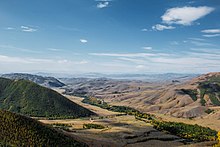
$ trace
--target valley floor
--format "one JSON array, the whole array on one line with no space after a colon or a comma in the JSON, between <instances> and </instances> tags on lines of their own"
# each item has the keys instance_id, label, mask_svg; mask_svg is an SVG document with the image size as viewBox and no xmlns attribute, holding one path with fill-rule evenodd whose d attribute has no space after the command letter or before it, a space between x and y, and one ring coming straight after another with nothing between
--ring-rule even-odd
<instances>
[{"instance_id":1,"label":"valley floor","mask_svg":"<svg viewBox=\"0 0 220 147\"><path fill-rule=\"evenodd\" d=\"M72 96L64 95L69 99L74 102L84 107L85 107L98 114L98 117L88 118L75 119L59 120L39 120L46 124L65 124L69 126L64 132L72 136L79 141L87 143L90 147L116 147L121 146L127 147L162 146L182 146L186 145L183 142L184 140L174 135L171 135L165 132L157 131L159 130L154 129L152 125L140 120L135 119L135 117L110 111L94 106L87 104L81 102L82 98ZM158 114L163 120L175 121L189 123L195 122L190 120L174 118L167 116ZM105 127L104 129L87 129L83 128L83 124L91 124L89 123L97 124L101 125ZM202 143L202 146L212 146L214 142L208 142L206 143ZM208 126L208 122L203 124ZM201 143L197 145L201 147ZM218 124L216 128L218 130ZM192 145L196 147L196 144ZM215 124L212 125L215 126Z\"/></svg>"},{"instance_id":2,"label":"valley floor","mask_svg":"<svg viewBox=\"0 0 220 147\"><path fill-rule=\"evenodd\" d=\"M41 120L41 122L48 124L58 124L56 123L72 125L67 132L67 133L75 138L77 136L78 140L86 143L93 147L102 146L107 146L111 147L116 146L146 146L146 144L150 146L158 146L162 145L173 146L185 145L181 141L183 140L176 136L168 134L164 132L161 132L155 129L149 124L139 120L136 120L134 116L125 115L121 116L115 116L97 117L90 120L89 118L85 119L59 120ZM90 123L99 124L106 127L103 129L84 129L82 124L87 124Z\"/></svg>"}]
</instances>

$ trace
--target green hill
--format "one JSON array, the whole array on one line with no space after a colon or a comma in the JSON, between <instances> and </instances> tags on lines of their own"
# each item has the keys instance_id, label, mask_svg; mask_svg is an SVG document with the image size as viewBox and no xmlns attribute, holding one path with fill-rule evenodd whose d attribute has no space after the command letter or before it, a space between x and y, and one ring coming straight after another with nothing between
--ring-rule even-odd
<instances>
[{"instance_id":1,"label":"green hill","mask_svg":"<svg viewBox=\"0 0 220 147\"><path fill-rule=\"evenodd\" d=\"M43 117L52 117L71 118L84 117L92 115L94 115L94 113L85 108L82 107L74 103L66 98L60 94L50 89L41 86L29 81L23 80L11 80L3 78L0 78L0 109L4 109L13 112L23 114L28 116Z\"/></svg>"},{"instance_id":2,"label":"green hill","mask_svg":"<svg viewBox=\"0 0 220 147\"><path fill-rule=\"evenodd\" d=\"M0 146L21 146L19 147L26 146L64 146L68 147L73 146L86 146L85 144L77 142L72 138L61 133L52 128L49 127L33 119L23 116L6 111L0 109Z\"/></svg>"}]
</instances>

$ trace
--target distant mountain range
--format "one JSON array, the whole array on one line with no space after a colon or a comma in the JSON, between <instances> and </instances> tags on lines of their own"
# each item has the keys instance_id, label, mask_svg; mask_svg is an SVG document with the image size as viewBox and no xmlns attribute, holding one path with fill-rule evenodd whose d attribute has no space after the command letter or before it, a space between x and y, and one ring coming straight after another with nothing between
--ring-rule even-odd
<instances>
[{"instance_id":1,"label":"distant mountain range","mask_svg":"<svg viewBox=\"0 0 220 147\"><path fill-rule=\"evenodd\" d=\"M36 117L47 117L74 118L83 117L87 116L94 115L94 113L85 108L82 107L77 104L74 103L55 91L54 91L50 89L39 85L33 82L25 80L13 80L2 78L0 78L0 109L4 109L9 111L18 113L29 116Z\"/></svg>"},{"instance_id":2,"label":"distant mountain range","mask_svg":"<svg viewBox=\"0 0 220 147\"><path fill-rule=\"evenodd\" d=\"M53 77L47 77L36 75L29 74L19 73L12 73L10 74L5 74L1 75L1 77L10 79L17 80L22 79L31 81L36 83L42 86L49 87L61 87L65 85L65 84L61 82L57 79Z\"/></svg>"},{"instance_id":3,"label":"distant mountain range","mask_svg":"<svg viewBox=\"0 0 220 147\"><path fill-rule=\"evenodd\" d=\"M68 136L67 136L62 133L35 120L24 116L9 112L8 111L0 110L0 146L5 146L3 147L12 146L21 146L19 147L26 146L57 146L80 147L87 146L83 143L80 143L76 141L72 138Z\"/></svg>"},{"instance_id":4,"label":"distant mountain range","mask_svg":"<svg viewBox=\"0 0 220 147\"><path fill-rule=\"evenodd\" d=\"M166 82L172 80L184 81L187 80L191 79L199 75L200 74L189 74L185 73L185 74L176 73L172 73L154 74L150 73L142 74L136 74L132 73L128 74L112 74L94 73L89 73L75 74L57 73L36 73L37 75L46 76L50 76L55 77L59 79L63 79L80 78L90 78L94 79L101 78L115 79L122 80L140 80L150 82Z\"/></svg>"},{"instance_id":5,"label":"distant mountain range","mask_svg":"<svg viewBox=\"0 0 220 147\"><path fill-rule=\"evenodd\" d=\"M128 80L140 80L150 82L160 82L173 80L177 80L182 81L190 79L194 77L198 76L198 74L182 74L174 73L156 74L108 74L90 73L86 73L88 74L76 75L75 76L75 77L92 78L107 78L111 79Z\"/></svg>"}]
</instances>

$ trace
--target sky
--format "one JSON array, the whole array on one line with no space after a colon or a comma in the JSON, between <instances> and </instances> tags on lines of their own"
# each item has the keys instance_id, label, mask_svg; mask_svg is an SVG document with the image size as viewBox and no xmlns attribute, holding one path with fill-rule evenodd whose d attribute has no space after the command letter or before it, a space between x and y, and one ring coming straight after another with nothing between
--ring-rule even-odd
<instances>
[{"instance_id":1,"label":"sky","mask_svg":"<svg viewBox=\"0 0 220 147\"><path fill-rule=\"evenodd\" d=\"M102 73L199 73L216 72L220 71L220 0L116 0L38 0L34 1L26 0L0 0L0 73L17 72L38 72L61 73L87 73L91 72Z\"/></svg>"}]
</instances>

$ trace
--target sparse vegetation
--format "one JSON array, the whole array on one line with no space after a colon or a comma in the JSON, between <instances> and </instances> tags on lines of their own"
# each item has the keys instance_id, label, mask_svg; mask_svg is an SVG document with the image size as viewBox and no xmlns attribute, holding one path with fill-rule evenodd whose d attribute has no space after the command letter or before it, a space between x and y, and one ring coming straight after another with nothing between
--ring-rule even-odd
<instances>
[{"instance_id":1,"label":"sparse vegetation","mask_svg":"<svg viewBox=\"0 0 220 147\"><path fill-rule=\"evenodd\" d=\"M189 89L181 89L183 93L184 92L186 94L187 94L191 97L193 101L196 101L197 99L197 94L198 94L196 89L193 90Z\"/></svg>"},{"instance_id":2,"label":"sparse vegetation","mask_svg":"<svg viewBox=\"0 0 220 147\"><path fill-rule=\"evenodd\" d=\"M55 123L50 125L55 126L68 127L72 127L72 125L70 124L59 123Z\"/></svg>"},{"instance_id":3,"label":"sparse vegetation","mask_svg":"<svg viewBox=\"0 0 220 147\"><path fill-rule=\"evenodd\" d=\"M220 102L218 98L212 93L208 95L210 96L209 97L213 105L218 106L220 106Z\"/></svg>"},{"instance_id":4,"label":"sparse vegetation","mask_svg":"<svg viewBox=\"0 0 220 147\"><path fill-rule=\"evenodd\" d=\"M132 115L138 112L140 112L132 108L125 106L113 106L109 105L105 102L102 100L96 99L98 98L90 97L84 97L84 100L81 102L93 105L100 107L104 109L110 110L111 111L124 113Z\"/></svg>"},{"instance_id":5,"label":"sparse vegetation","mask_svg":"<svg viewBox=\"0 0 220 147\"><path fill-rule=\"evenodd\" d=\"M204 106L206 102L205 102L204 98L205 94L207 94L213 105L218 106L220 106L220 101L219 97L220 93L220 76L211 76L213 77L209 77L209 79L203 82L199 83L199 87L197 87L201 90L200 91L201 104Z\"/></svg>"},{"instance_id":6,"label":"sparse vegetation","mask_svg":"<svg viewBox=\"0 0 220 147\"><path fill-rule=\"evenodd\" d=\"M86 129L104 129L105 127L103 125L90 123L88 124L83 124L83 128Z\"/></svg>"},{"instance_id":7,"label":"sparse vegetation","mask_svg":"<svg viewBox=\"0 0 220 147\"><path fill-rule=\"evenodd\" d=\"M70 131L70 127L72 127L72 125L71 124L57 123L53 123L55 124L51 124L49 125L55 128L61 129L66 131Z\"/></svg>"},{"instance_id":8,"label":"sparse vegetation","mask_svg":"<svg viewBox=\"0 0 220 147\"><path fill-rule=\"evenodd\" d=\"M209 114L215 111L212 109L208 109L204 111L206 112L205 113Z\"/></svg>"}]
</instances>

